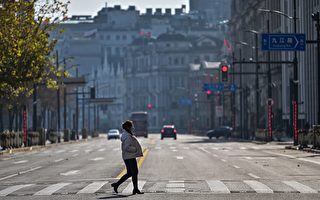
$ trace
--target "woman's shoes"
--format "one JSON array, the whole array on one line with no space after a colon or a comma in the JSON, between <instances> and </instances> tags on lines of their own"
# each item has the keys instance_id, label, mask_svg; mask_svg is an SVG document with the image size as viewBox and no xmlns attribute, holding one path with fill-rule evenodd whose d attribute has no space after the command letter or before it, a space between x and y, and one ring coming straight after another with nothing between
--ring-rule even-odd
<instances>
[{"instance_id":1,"label":"woman's shoes","mask_svg":"<svg viewBox=\"0 0 320 200\"><path fill-rule=\"evenodd\" d=\"M111 185L113 188L115 193L118 193L117 188L118 190L118 185L116 183L112 183Z\"/></svg>"},{"instance_id":2,"label":"woman's shoes","mask_svg":"<svg viewBox=\"0 0 320 200\"><path fill-rule=\"evenodd\" d=\"M133 190L133 195L138 194L144 194L144 192L139 191L141 190L135 189L137 190Z\"/></svg>"}]
</instances>

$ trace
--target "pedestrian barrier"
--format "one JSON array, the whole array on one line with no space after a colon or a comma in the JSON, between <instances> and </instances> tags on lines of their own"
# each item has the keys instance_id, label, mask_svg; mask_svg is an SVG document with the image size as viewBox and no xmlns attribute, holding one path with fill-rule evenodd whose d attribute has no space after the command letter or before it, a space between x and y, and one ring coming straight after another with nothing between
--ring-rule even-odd
<instances>
[{"instance_id":1,"label":"pedestrian barrier","mask_svg":"<svg viewBox=\"0 0 320 200\"><path fill-rule=\"evenodd\" d=\"M71 135L71 140L77 140L78 138L76 130L72 130Z\"/></svg>"},{"instance_id":2,"label":"pedestrian barrier","mask_svg":"<svg viewBox=\"0 0 320 200\"><path fill-rule=\"evenodd\" d=\"M300 129L299 131L298 129L298 143L301 148L305 148L308 147L310 135L312 134L312 129L308 130L304 129Z\"/></svg>"},{"instance_id":3,"label":"pedestrian barrier","mask_svg":"<svg viewBox=\"0 0 320 200\"><path fill-rule=\"evenodd\" d=\"M27 134L27 146L34 146L39 144L39 136L40 136L39 132L28 131Z\"/></svg>"},{"instance_id":4,"label":"pedestrian barrier","mask_svg":"<svg viewBox=\"0 0 320 200\"><path fill-rule=\"evenodd\" d=\"M314 125L313 128L313 136L312 140L313 148L320 148L320 125Z\"/></svg>"},{"instance_id":5,"label":"pedestrian barrier","mask_svg":"<svg viewBox=\"0 0 320 200\"><path fill-rule=\"evenodd\" d=\"M81 131L82 137L82 139L87 139L88 138L87 129L83 128Z\"/></svg>"},{"instance_id":6,"label":"pedestrian barrier","mask_svg":"<svg viewBox=\"0 0 320 200\"><path fill-rule=\"evenodd\" d=\"M267 129L257 129L256 128L255 137L256 140L265 141L267 140L268 134Z\"/></svg>"},{"instance_id":7,"label":"pedestrian barrier","mask_svg":"<svg viewBox=\"0 0 320 200\"><path fill-rule=\"evenodd\" d=\"M63 133L61 132L56 131L52 130L50 130L48 134L48 138L51 143L59 143L61 142L61 138Z\"/></svg>"},{"instance_id":8,"label":"pedestrian barrier","mask_svg":"<svg viewBox=\"0 0 320 200\"><path fill-rule=\"evenodd\" d=\"M39 136L39 141L38 145L42 145L45 146L46 144L46 130L44 128L40 128L39 130L38 128Z\"/></svg>"},{"instance_id":9,"label":"pedestrian barrier","mask_svg":"<svg viewBox=\"0 0 320 200\"><path fill-rule=\"evenodd\" d=\"M64 142L66 142L70 141L70 131L71 133L70 129L65 129L64 132L64 138L63 136Z\"/></svg>"},{"instance_id":10,"label":"pedestrian barrier","mask_svg":"<svg viewBox=\"0 0 320 200\"><path fill-rule=\"evenodd\" d=\"M7 130L2 133L0 133L0 145L3 149L14 148L18 148L22 146L23 144L23 132L10 132Z\"/></svg>"}]
</instances>

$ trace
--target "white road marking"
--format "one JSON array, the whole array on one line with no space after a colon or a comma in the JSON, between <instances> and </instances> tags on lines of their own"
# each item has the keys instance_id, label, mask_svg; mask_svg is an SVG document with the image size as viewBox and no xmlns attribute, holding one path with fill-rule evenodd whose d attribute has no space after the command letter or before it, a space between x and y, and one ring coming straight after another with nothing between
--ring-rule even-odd
<instances>
[{"instance_id":1,"label":"white road marking","mask_svg":"<svg viewBox=\"0 0 320 200\"><path fill-rule=\"evenodd\" d=\"M127 194L132 193L133 189L133 185L131 181L127 186L122 192L123 194ZM138 181L138 186L140 190L142 190L144 185L145 185L146 181Z\"/></svg>"},{"instance_id":2,"label":"white road marking","mask_svg":"<svg viewBox=\"0 0 320 200\"><path fill-rule=\"evenodd\" d=\"M251 148L256 150L260 150L262 148L253 146Z\"/></svg>"},{"instance_id":3,"label":"white road marking","mask_svg":"<svg viewBox=\"0 0 320 200\"><path fill-rule=\"evenodd\" d=\"M20 164L28 162L28 160L23 160L19 161L13 162L13 164Z\"/></svg>"},{"instance_id":4,"label":"white road marking","mask_svg":"<svg viewBox=\"0 0 320 200\"><path fill-rule=\"evenodd\" d=\"M239 169L240 169L240 167L236 165L233 165L234 168Z\"/></svg>"},{"instance_id":5,"label":"white road marking","mask_svg":"<svg viewBox=\"0 0 320 200\"><path fill-rule=\"evenodd\" d=\"M250 173L248 173L248 175L256 179L259 179L260 177L254 174Z\"/></svg>"},{"instance_id":6,"label":"white road marking","mask_svg":"<svg viewBox=\"0 0 320 200\"><path fill-rule=\"evenodd\" d=\"M37 166L39 167L32 168L28 170L24 171L18 172L18 174L24 174L29 172L34 171L38 169L42 168L42 166Z\"/></svg>"},{"instance_id":7,"label":"white road marking","mask_svg":"<svg viewBox=\"0 0 320 200\"><path fill-rule=\"evenodd\" d=\"M62 153L67 151L65 150L58 150L60 151L56 151L56 153Z\"/></svg>"},{"instance_id":8,"label":"white road marking","mask_svg":"<svg viewBox=\"0 0 320 200\"><path fill-rule=\"evenodd\" d=\"M246 150L248 148L244 147L240 147L241 150Z\"/></svg>"},{"instance_id":9,"label":"white road marking","mask_svg":"<svg viewBox=\"0 0 320 200\"><path fill-rule=\"evenodd\" d=\"M89 160L96 161L104 160L104 158L102 157L97 157L93 159L91 159Z\"/></svg>"},{"instance_id":10,"label":"white road marking","mask_svg":"<svg viewBox=\"0 0 320 200\"><path fill-rule=\"evenodd\" d=\"M211 191L215 193L230 193L230 191L224 183L220 181L214 180L206 180L207 183Z\"/></svg>"},{"instance_id":11,"label":"white road marking","mask_svg":"<svg viewBox=\"0 0 320 200\"><path fill-rule=\"evenodd\" d=\"M303 158L298 158L298 160L299 160L312 163L320 165L320 162L315 161Z\"/></svg>"},{"instance_id":12,"label":"white road marking","mask_svg":"<svg viewBox=\"0 0 320 200\"><path fill-rule=\"evenodd\" d=\"M166 192L173 193L183 193L185 190L185 186L184 181L169 181L168 185L167 183L166 186Z\"/></svg>"},{"instance_id":13,"label":"white road marking","mask_svg":"<svg viewBox=\"0 0 320 200\"><path fill-rule=\"evenodd\" d=\"M72 157L76 157L80 154L75 154L73 155L72 156Z\"/></svg>"},{"instance_id":14,"label":"white road marking","mask_svg":"<svg viewBox=\"0 0 320 200\"><path fill-rule=\"evenodd\" d=\"M77 149L70 151L68 152L72 153L77 152L80 150L75 150Z\"/></svg>"},{"instance_id":15,"label":"white road marking","mask_svg":"<svg viewBox=\"0 0 320 200\"><path fill-rule=\"evenodd\" d=\"M250 187L258 193L274 193L272 189L271 189L267 186L260 182L253 180L244 180L243 182L250 186Z\"/></svg>"},{"instance_id":16,"label":"white road marking","mask_svg":"<svg viewBox=\"0 0 320 200\"><path fill-rule=\"evenodd\" d=\"M213 150L219 150L219 148L215 147L210 148Z\"/></svg>"},{"instance_id":17,"label":"white road marking","mask_svg":"<svg viewBox=\"0 0 320 200\"><path fill-rule=\"evenodd\" d=\"M0 181L13 177L19 175L17 174L13 174L5 177L0 178Z\"/></svg>"},{"instance_id":18,"label":"white road marking","mask_svg":"<svg viewBox=\"0 0 320 200\"><path fill-rule=\"evenodd\" d=\"M223 162L228 162L226 160L222 159L220 160Z\"/></svg>"},{"instance_id":19,"label":"white road marking","mask_svg":"<svg viewBox=\"0 0 320 200\"><path fill-rule=\"evenodd\" d=\"M104 148L100 149L97 151L101 152L107 150Z\"/></svg>"},{"instance_id":20,"label":"white road marking","mask_svg":"<svg viewBox=\"0 0 320 200\"><path fill-rule=\"evenodd\" d=\"M273 160L276 158L272 157L243 157L246 159L251 160L255 159L256 160Z\"/></svg>"},{"instance_id":21,"label":"white road marking","mask_svg":"<svg viewBox=\"0 0 320 200\"><path fill-rule=\"evenodd\" d=\"M162 148L160 147L155 147L155 149L160 150Z\"/></svg>"},{"instance_id":22,"label":"white road marking","mask_svg":"<svg viewBox=\"0 0 320 200\"><path fill-rule=\"evenodd\" d=\"M176 147L175 146L171 146L170 149L176 149Z\"/></svg>"},{"instance_id":23,"label":"white road marking","mask_svg":"<svg viewBox=\"0 0 320 200\"><path fill-rule=\"evenodd\" d=\"M59 162L63 160L64 159L58 159L53 162Z\"/></svg>"},{"instance_id":24,"label":"white road marking","mask_svg":"<svg viewBox=\"0 0 320 200\"><path fill-rule=\"evenodd\" d=\"M86 194L95 193L97 191L106 184L109 182L107 181L103 181L105 182L94 182L90 184L78 192L76 193L79 194Z\"/></svg>"},{"instance_id":25,"label":"white road marking","mask_svg":"<svg viewBox=\"0 0 320 200\"><path fill-rule=\"evenodd\" d=\"M177 152L179 150L173 149L172 148L172 152Z\"/></svg>"},{"instance_id":26,"label":"white road marking","mask_svg":"<svg viewBox=\"0 0 320 200\"><path fill-rule=\"evenodd\" d=\"M188 147L184 147L185 150L189 150L191 148Z\"/></svg>"},{"instance_id":27,"label":"white road marking","mask_svg":"<svg viewBox=\"0 0 320 200\"><path fill-rule=\"evenodd\" d=\"M217 157L219 156L215 154L211 154L215 157Z\"/></svg>"},{"instance_id":28,"label":"white road marking","mask_svg":"<svg viewBox=\"0 0 320 200\"><path fill-rule=\"evenodd\" d=\"M73 175L77 174L79 171L80 170L71 170L73 171L69 171L64 173L60 173L60 175L66 176Z\"/></svg>"},{"instance_id":29,"label":"white road marking","mask_svg":"<svg viewBox=\"0 0 320 200\"><path fill-rule=\"evenodd\" d=\"M287 186L288 185L301 193L318 193L317 191L307 186L302 184L295 181L283 181L283 184L284 182Z\"/></svg>"},{"instance_id":30,"label":"white road marking","mask_svg":"<svg viewBox=\"0 0 320 200\"><path fill-rule=\"evenodd\" d=\"M201 147L197 148L207 153L211 153L209 151Z\"/></svg>"},{"instance_id":31,"label":"white road marking","mask_svg":"<svg viewBox=\"0 0 320 200\"><path fill-rule=\"evenodd\" d=\"M59 184L55 184L47 187L42 190L39 191L34 194L34 196L43 195L50 195L64 187L72 183L57 183Z\"/></svg>"},{"instance_id":32,"label":"white road marking","mask_svg":"<svg viewBox=\"0 0 320 200\"><path fill-rule=\"evenodd\" d=\"M6 196L20 189L34 185L35 184L26 184L24 185L20 185L12 186L0 191L0 196Z\"/></svg>"},{"instance_id":33,"label":"white road marking","mask_svg":"<svg viewBox=\"0 0 320 200\"><path fill-rule=\"evenodd\" d=\"M185 158L181 156L180 156L175 157L179 160L181 160Z\"/></svg>"},{"instance_id":34,"label":"white road marking","mask_svg":"<svg viewBox=\"0 0 320 200\"><path fill-rule=\"evenodd\" d=\"M86 149L85 152L88 153L92 151L92 149Z\"/></svg>"},{"instance_id":35,"label":"white road marking","mask_svg":"<svg viewBox=\"0 0 320 200\"><path fill-rule=\"evenodd\" d=\"M115 148L111 151L119 151L121 149L119 148Z\"/></svg>"}]
</instances>

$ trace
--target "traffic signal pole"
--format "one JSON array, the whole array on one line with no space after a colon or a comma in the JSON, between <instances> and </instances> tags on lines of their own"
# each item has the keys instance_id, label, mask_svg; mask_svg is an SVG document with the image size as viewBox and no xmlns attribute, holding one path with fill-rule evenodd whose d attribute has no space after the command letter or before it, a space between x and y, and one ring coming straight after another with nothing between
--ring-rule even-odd
<instances>
[{"instance_id":1,"label":"traffic signal pole","mask_svg":"<svg viewBox=\"0 0 320 200\"><path fill-rule=\"evenodd\" d=\"M299 112L298 99L299 101L298 94L298 87L299 83L298 76L298 64L297 51L294 51L294 62L293 60L294 66L294 78L293 82L294 92L294 100L292 105L293 107L293 123L294 141L294 145L298 145L298 131L299 127L298 120ZM294 0L293 6L294 8L294 33L297 33L297 5L296 0Z\"/></svg>"}]
</instances>

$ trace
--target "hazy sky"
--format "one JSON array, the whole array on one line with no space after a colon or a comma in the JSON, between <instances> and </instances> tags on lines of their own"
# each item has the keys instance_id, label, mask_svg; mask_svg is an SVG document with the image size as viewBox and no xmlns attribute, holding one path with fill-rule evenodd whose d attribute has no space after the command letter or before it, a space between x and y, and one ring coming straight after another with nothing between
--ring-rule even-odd
<instances>
[{"instance_id":1,"label":"hazy sky","mask_svg":"<svg viewBox=\"0 0 320 200\"><path fill-rule=\"evenodd\" d=\"M130 5L134 5L143 13L145 12L145 8L180 8L182 4L188 5L186 6L188 10L189 0L70 0L71 2L69 6L69 11L68 15L96 15L99 10L103 7L104 7L106 2L107 2L109 7L116 5L121 5L123 9L127 9L129 4ZM61 0L66 2L68 0Z\"/></svg>"}]
</instances>

